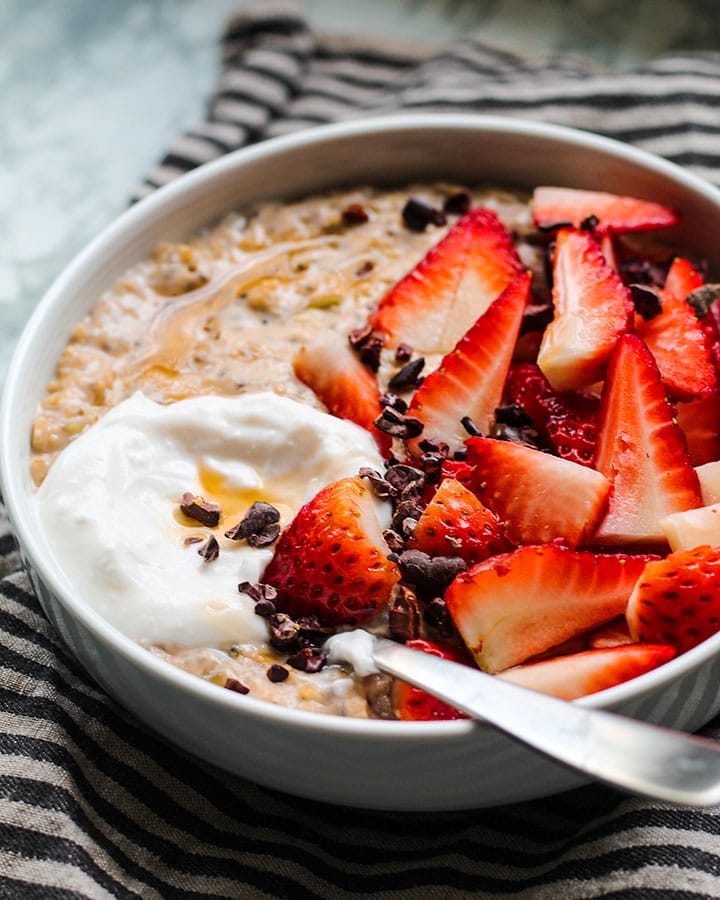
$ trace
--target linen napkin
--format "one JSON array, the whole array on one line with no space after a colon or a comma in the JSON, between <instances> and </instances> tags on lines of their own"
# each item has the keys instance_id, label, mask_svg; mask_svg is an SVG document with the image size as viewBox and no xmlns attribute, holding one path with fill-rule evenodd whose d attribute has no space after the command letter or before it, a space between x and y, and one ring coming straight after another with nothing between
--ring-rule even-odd
<instances>
[{"instance_id":1,"label":"linen napkin","mask_svg":"<svg viewBox=\"0 0 720 900\"><path fill-rule=\"evenodd\" d=\"M383 813L335 807L280 794L211 768L164 743L106 696L67 653L42 612L22 571L6 519L0 516L0 897L63 898L249 897L507 898L716 898L720 896L720 816L717 810L695 811L627 797L595 784L546 799L493 809L436 814ZM205 121L178 139L136 192L137 198L194 166L241 146L318 123L412 110L493 112L591 129L654 151L718 184L720 180L720 53L669 55L621 73L600 72L569 57L532 59L496 50L471 37L437 51L315 33L296 10L265 7L245 11L230 22L223 40L223 69ZM703 731L720 737L720 719Z\"/></svg>"}]
</instances>

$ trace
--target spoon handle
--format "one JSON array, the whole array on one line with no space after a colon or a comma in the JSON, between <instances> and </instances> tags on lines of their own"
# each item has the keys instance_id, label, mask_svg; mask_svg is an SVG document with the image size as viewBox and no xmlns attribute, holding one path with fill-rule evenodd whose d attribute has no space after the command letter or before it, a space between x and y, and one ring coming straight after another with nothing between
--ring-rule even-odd
<instances>
[{"instance_id":1,"label":"spoon handle","mask_svg":"<svg viewBox=\"0 0 720 900\"><path fill-rule=\"evenodd\" d=\"M377 638L373 655L378 668L434 695L475 718L480 718L528 746L577 771L632 793L691 806L709 806L720 802L720 742L661 727L612 713L587 708L512 684L478 670L410 648L392 641Z\"/></svg>"}]
</instances>

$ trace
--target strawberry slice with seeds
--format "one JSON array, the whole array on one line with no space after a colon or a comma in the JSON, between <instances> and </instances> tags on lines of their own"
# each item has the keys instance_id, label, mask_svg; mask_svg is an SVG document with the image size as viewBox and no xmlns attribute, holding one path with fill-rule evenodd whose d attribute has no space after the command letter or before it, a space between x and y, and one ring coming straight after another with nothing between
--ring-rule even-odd
<instances>
[{"instance_id":1,"label":"strawberry slice with seeds","mask_svg":"<svg viewBox=\"0 0 720 900\"><path fill-rule=\"evenodd\" d=\"M272 559L265 570L263 581L277 589L276 608L294 617L315 616L322 623L330 625L363 623L375 616L387 605L394 584L399 580L399 570L387 557L389 551L382 534L373 492L360 477L350 477L327 485L299 511L295 518L280 536Z\"/></svg>"},{"instance_id":2,"label":"strawberry slice with seeds","mask_svg":"<svg viewBox=\"0 0 720 900\"><path fill-rule=\"evenodd\" d=\"M583 388L603 379L608 360L620 335L630 330L633 321L634 307L630 293L618 274L608 265L597 242L591 234L564 229L558 232L553 260L553 286L554 318L545 330L537 359L538 365L554 388L561 391Z\"/></svg>"},{"instance_id":3,"label":"strawberry slice with seeds","mask_svg":"<svg viewBox=\"0 0 720 900\"><path fill-rule=\"evenodd\" d=\"M575 551L551 544L542 546L527 546L510 553L492 557L457 576L444 595L447 607L460 634L479 667L485 671L496 673L524 662L578 635L587 633L623 614L635 583L642 572L648 557L619 554L596 554L586 551Z\"/></svg>"},{"instance_id":4,"label":"strawberry slice with seeds","mask_svg":"<svg viewBox=\"0 0 720 900\"><path fill-rule=\"evenodd\" d=\"M567 700L573 700L621 684L660 666L672 659L676 654L674 647L664 644L627 644L622 646L593 649L565 656L561 656L509 669L497 676L515 684Z\"/></svg>"},{"instance_id":5,"label":"strawberry slice with seeds","mask_svg":"<svg viewBox=\"0 0 720 900\"><path fill-rule=\"evenodd\" d=\"M567 224L579 230L588 219L598 219L593 228L598 234L610 233L619 234L655 230L673 226L679 222L678 214L666 206L637 198L604 192L549 186L540 186L535 189L532 200L533 220L537 227L545 230Z\"/></svg>"},{"instance_id":6,"label":"strawberry slice with seeds","mask_svg":"<svg viewBox=\"0 0 720 900\"><path fill-rule=\"evenodd\" d=\"M524 269L509 233L493 211L482 208L467 213L408 275L399 281L382 300L371 318L371 329L384 335L386 346L394 350L402 343L410 345L417 354L447 353L499 295Z\"/></svg>"},{"instance_id":7,"label":"strawberry slice with seeds","mask_svg":"<svg viewBox=\"0 0 720 900\"><path fill-rule=\"evenodd\" d=\"M720 548L706 545L687 550L677 550L664 559L649 562L640 577L629 601L626 614L630 632L635 640L669 643L680 653L689 650L720 630Z\"/></svg>"},{"instance_id":8,"label":"strawberry slice with seeds","mask_svg":"<svg viewBox=\"0 0 720 900\"><path fill-rule=\"evenodd\" d=\"M663 381L671 397L677 400L687 401L707 395L715 388L716 382L715 368L705 328L690 305L684 300L688 294L704 282L686 259L676 258L671 265L665 285L661 292L662 312L647 321L637 316L635 329L638 336L642 338L655 358Z\"/></svg>"},{"instance_id":9,"label":"strawberry slice with seeds","mask_svg":"<svg viewBox=\"0 0 720 900\"><path fill-rule=\"evenodd\" d=\"M610 487L608 480L595 470L523 445L481 437L472 437L467 442L467 462L474 467L472 488L483 504L492 510L506 526L509 540L516 545L540 543L561 539L569 546L577 546L588 541L604 512Z\"/></svg>"},{"instance_id":10,"label":"strawberry slice with seeds","mask_svg":"<svg viewBox=\"0 0 720 900\"><path fill-rule=\"evenodd\" d=\"M698 478L690 462L685 438L675 419L675 408L668 402L655 359L641 339L634 335L625 335L620 340L611 360L602 395L595 466L612 483L607 512L594 537L594 542L600 544L643 544L665 543L665 537L660 522L665 516L702 505Z\"/></svg>"},{"instance_id":11,"label":"strawberry slice with seeds","mask_svg":"<svg viewBox=\"0 0 720 900\"><path fill-rule=\"evenodd\" d=\"M677 421L686 438L690 462L695 467L720 459L720 391L716 390L711 393L698 399L677 405Z\"/></svg>"},{"instance_id":12,"label":"strawberry slice with seeds","mask_svg":"<svg viewBox=\"0 0 720 900\"><path fill-rule=\"evenodd\" d=\"M364 428L372 434L382 453L388 455L391 443L390 437L375 427L374 422L381 415L380 393L375 375L360 361L345 338L333 332L321 333L310 345L301 347L293 361L294 373L301 382L310 388L331 414L339 418L347 419Z\"/></svg>"},{"instance_id":13,"label":"strawberry slice with seeds","mask_svg":"<svg viewBox=\"0 0 720 900\"><path fill-rule=\"evenodd\" d=\"M492 555L508 551L510 546L500 521L474 494L455 479L444 478L420 517L414 530L406 545L408 549L417 549L431 556L459 556L471 566Z\"/></svg>"},{"instance_id":14,"label":"strawberry slice with seeds","mask_svg":"<svg viewBox=\"0 0 720 900\"><path fill-rule=\"evenodd\" d=\"M393 688L393 696L396 715L401 720L423 721L428 720L451 720L469 717L466 714L422 690L397 679ZM466 656L450 644L429 641L424 639L415 639L407 642L407 646L446 659L466 665L470 664Z\"/></svg>"},{"instance_id":15,"label":"strawberry slice with seeds","mask_svg":"<svg viewBox=\"0 0 720 900\"><path fill-rule=\"evenodd\" d=\"M482 432L488 431L494 419L495 410L500 404L504 384L511 361L513 349L529 294L531 274L523 273L507 287L470 329L451 352L444 357L439 367L427 376L414 394L409 407L409 415L419 420L424 426L422 439L446 443L452 452L460 447L467 435L461 421L468 415ZM411 444L411 451L415 452L415 445Z\"/></svg>"}]
</instances>

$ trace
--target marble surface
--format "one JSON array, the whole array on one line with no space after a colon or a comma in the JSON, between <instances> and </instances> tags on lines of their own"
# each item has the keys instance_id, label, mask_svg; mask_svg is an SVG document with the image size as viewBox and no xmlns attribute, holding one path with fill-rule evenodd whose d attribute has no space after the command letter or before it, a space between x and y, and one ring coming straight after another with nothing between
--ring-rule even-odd
<instances>
[{"instance_id":1,"label":"marble surface","mask_svg":"<svg viewBox=\"0 0 720 900\"><path fill-rule=\"evenodd\" d=\"M73 255L126 205L128 196L145 171L158 159L170 138L200 118L219 66L217 42L228 15L242 5L242 0L0 0L0 224L0 381L4 377L10 354L21 328L45 289ZM326 31L379 34L436 46L473 31L489 42L532 53L570 51L605 67L623 67L670 49L714 49L719 46L720 24L715 0L589 0L458 0L306 0L303 6L313 26Z\"/></svg>"}]
</instances>

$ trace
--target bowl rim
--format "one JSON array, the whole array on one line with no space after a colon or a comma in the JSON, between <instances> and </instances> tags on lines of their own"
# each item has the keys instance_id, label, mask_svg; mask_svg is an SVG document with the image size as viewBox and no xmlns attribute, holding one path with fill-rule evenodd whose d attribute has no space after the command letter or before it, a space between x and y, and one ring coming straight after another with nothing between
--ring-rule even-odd
<instances>
[{"instance_id":1,"label":"bowl rim","mask_svg":"<svg viewBox=\"0 0 720 900\"><path fill-rule=\"evenodd\" d=\"M36 336L48 311L61 301L83 270L154 212L178 204L189 191L211 179L220 178L256 160L320 143L359 136L397 134L418 131L494 132L563 142L581 150L594 150L654 172L711 200L720 210L720 190L698 176L644 150L586 130L517 118L467 113L405 113L311 127L292 134L272 138L229 153L196 168L152 192L105 226L61 271L30 315L13 352L0 402L0 486L13 532L24 556L66 612L91 633L97 641L148 676L190 692L200 700L226 710L284 726L382 741L414 738L431 741L458 738L485 724L467 720L420 722L353 718L298 710L249 696L241 697L179 669L153 655L67 591L62 574L44 556L33 533L21 466L11 437L14 414L19 402L18 391L26 367L31 364ZM696 669L720 651L720 632L694 648L654 670L622 684L574 701L590 708L609 709L663 687Z\"/></svg>"}]
</instances>

